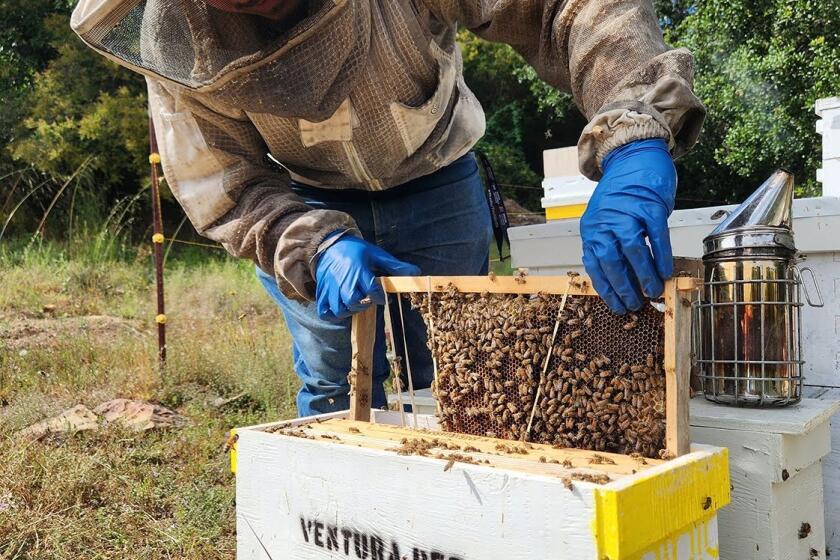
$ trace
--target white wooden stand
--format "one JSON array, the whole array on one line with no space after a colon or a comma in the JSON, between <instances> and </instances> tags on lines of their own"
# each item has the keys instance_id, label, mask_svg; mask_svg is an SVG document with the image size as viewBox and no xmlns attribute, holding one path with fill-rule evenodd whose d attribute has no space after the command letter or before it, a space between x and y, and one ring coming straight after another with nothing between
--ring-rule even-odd
<instances>
[{"instance_id":1,"label":"white wooden stand","mask_svg":"<svg viewBox=\"0 0 840 560\"><path fill-rule=\"evenodd\" d=\"M840 419L836 415L831 421L831 453L823 459L825 512L827 547L827 553L840 554ZM840 388L806 388L806 395L814 398L833 403L840 402Z\"/></svg>"},{"instance_id":2,"label":"white wooden stand","mask_svg":"<svg viewBox=\"0 0 840 560\"><path fill-rule=\"evenodd\" d=\"M823 489L823 459L831 450L830 416L840 409L840 402L805 399L800 404L782 409L740 409L715 405L700 397L691 400L691 441L729 448L732 503L719 513L721 558L725 560L824 560L826 556L826 532ZM826 473L836 477L838 473Z\"/></svg>"}]
</instances>

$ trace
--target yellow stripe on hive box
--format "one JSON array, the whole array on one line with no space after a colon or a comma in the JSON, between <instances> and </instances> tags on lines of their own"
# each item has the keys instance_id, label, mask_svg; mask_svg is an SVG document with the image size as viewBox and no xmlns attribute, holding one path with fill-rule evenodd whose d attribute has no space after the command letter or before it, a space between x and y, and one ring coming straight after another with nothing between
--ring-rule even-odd
<instances>
[{"instance_id":1,"label":"yellow stripe on hive box","mask_svg":"<svg viewBox=\"0 0 840 560\"><path fill-rule=\"evenodd\" d=\"M542 184L544 192L541 204L545 210L546 220L576 219L580 218L584 212L597 184L583 176L579 171L576 146L543 151L545 177Z\"/></svg>"},{"instance_id":2,"label":"yellow stripe on hive box","mask_svg":"<svg viewBox=\"0 0 840 560\"><path fill-rule=\"evenodd\" d=\"M598 548L598 558L606 560L636 560L661 557L661 550L674 551L674 558L683 557L676 553L679 549L688 547L692 559L718 558L717 542L711 542L707 537L709 523L714 521L715 512L730 502L730 486L727 448L721 448L699 462L691 454L673 460L662 467L655 467L645 472L643 476L629 479L623 487L621 482L596 490L596 516L592 524Z\"/></svg>"},{"instance_id":3,"label":"yellow stripe on hive box","mask_svg":"<svg viewBox=\"0 0 840 560\"><path fill-rule=\"evenodd\" d=\"M546 220L575 219L580 218L586 210L587 204L575 204L563 206L545 207Z\"/></svg>"},{"instance_id":4,"label":"yellow stripe on hive box","mask_svg":"<svg viewBox=\"0 0 840 560\"><path fill-rule=\"evenodd\" d=\"M225 444L225 451L229 453L230 457L230 469L233 474L237 474L237 444L239 436L236 429L230 429L229 437Z\"/></svg>"}]
</instances>

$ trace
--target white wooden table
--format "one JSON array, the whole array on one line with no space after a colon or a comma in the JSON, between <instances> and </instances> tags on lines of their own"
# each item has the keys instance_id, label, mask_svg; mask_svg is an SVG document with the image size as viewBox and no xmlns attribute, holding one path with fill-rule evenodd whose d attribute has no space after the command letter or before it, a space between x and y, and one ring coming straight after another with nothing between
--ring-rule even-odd
<instances>
[{"instance_id":1,"label":"white wooden table","mask_svg":"<svg viewBox=\"0 0 840 560\"><path fill-rule=\"evenodd\" d=\"M691 403L691 438L693 442L711 444L729 448L732 503L720 512L720 551L722 560L784 560L793 559L814 560L826 558L826 537L823 460L831 451L830 417L840 409L840 402L805 398L800 404L780 409L748 409L715 405L698 396Z\"/></svg>"},{"instance_id":2,"label":"white wooden table","mask_svg":"<svg viewBox=\"0 0 840 560\"><path fill-rule=\"evenodd\" d=\"M829 552L834 552L835 558L840 552L840 416L835 415L831 421L831 452L823 459L824 483L824 496L826 508L826 529L827 547ZM832 387L806 387L805 395L811 398L832 402L840 402L840 388Z\"/></svg>"}]
</instances>

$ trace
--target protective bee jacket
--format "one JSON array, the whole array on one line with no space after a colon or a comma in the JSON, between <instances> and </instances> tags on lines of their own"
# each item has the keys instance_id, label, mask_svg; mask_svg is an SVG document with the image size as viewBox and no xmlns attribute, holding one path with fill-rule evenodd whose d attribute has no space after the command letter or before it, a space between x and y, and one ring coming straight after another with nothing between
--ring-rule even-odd
<instances>
[{"instance_id":1,"label":"protective bee jacket","mask_svg":"<svg viewBox=\"0 0 840 560\"><path fill-rule=\"evenodd\" d=\"M549 84L571 92L577 104L590 121L579 141L581 170L594 180L600 176L600 161L611 149L637 139L665 137L674 156L683 154L695 143L706 111L692 92L693 62L689 51L666 47L650 0L313 0L306 3L308 14L291 26L256 16L219 11L202 0L81 0L72 15L71 26L87 44L109 58L146 76L157 139L168 184L199 233L222 243L234 256L250 258L275 277L286 296L312 300L314 289L312 260L331 231L356 227L345 213L311 208L289 189L289 179L270 159L280 163L295 181L324 188L382 190L433 172L468 152L484 133L485 121L481 106L463 80L461 56L455 39L458 24L486 39L511 44Z\"/></svg>"}]
</instances>

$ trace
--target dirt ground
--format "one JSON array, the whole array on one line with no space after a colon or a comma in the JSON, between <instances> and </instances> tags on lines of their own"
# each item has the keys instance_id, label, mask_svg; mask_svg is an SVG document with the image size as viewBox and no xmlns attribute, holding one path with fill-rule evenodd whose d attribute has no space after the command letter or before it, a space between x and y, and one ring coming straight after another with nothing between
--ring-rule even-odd
<instances>
[{"instance_id":1,"label":"dirt ground","mask_svg":"<svg viewBox=\"0 0 840 560\"><path fill-rule=\"evenodd\" d=\"M141 338L151 334L148 330L144 330L142 321L104 315L66 316L60 317L49 311L43 317L18 314L0 313L0 345L12 350L21 350L55 348L61 345L62 341L75 336L85 336L100 339L114 339L123 334L132 334Z\"/></svg>"}]
</instances>

